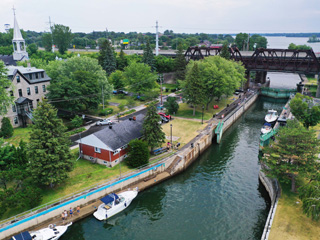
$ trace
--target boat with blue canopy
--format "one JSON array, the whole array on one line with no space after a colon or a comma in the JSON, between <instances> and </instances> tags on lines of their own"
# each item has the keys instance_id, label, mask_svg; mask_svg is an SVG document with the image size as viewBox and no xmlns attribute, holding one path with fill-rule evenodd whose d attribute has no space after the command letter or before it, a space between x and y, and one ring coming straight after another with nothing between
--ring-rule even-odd
<instances>
[{"instance_id":1,"label":"boat with blue canopy","mask_svg":"<svg viewBox=\"0 0 320 240\"><path fill-rule=\"evenodd\" d=\"M261 134L266 134L272 131L272 127L271 123L265 123L261 129Z\"/></svg>"}]
</instances>

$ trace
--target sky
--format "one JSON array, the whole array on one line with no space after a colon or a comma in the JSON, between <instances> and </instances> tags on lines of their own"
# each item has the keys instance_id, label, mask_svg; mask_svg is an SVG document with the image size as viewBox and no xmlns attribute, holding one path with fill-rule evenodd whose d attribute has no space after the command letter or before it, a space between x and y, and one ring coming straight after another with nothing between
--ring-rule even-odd
<instances>
[{"instance_id":1,"label":"sky","mask_svg":"<svg viewBox=\"0 0 320 240\"><path fill-rule=\"evenodd\" d=\"M178 33L234 33L245 32L249 33L320 32L320 0L88 0L0 0L0 31L3 32L5 23L13 25L13 5L16 10L17 20L21 29L37 31L49 31L49 15L53 23L69 26L73 32L80 32L105 31L126 32L155 32L156 20L160 24L159 33L168 29Z\"/></svg>"}]
</instances>

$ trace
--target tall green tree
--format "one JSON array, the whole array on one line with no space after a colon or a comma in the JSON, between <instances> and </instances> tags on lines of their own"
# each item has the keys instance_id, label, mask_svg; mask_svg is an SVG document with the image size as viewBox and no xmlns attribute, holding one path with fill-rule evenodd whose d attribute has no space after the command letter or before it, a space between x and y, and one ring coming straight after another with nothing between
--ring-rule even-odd
<instances>
[{"instance_id":1,"label":"tall green tree","mask_svg":"<svg viewBox=\"0 0 320 240\"><path fill-rule=\"evenodd\" d=\"M13 136L13 128L11 123L9 119L10 118L4 117L3 118L1 121L0 137L7 138L9 138Z\"/></svg>"},{"instance_id":2,"label":"tall green tree","mask_svg":"<svg viewBox=\"0 0 320 240\"><path fill-rule=\"evenodd\" d=\"M310 50L313 48L305 44L303 45L297 45L293 43L290 43L288 47L289 50Z\"/></svg>"},{"instance_id":3,"label":"tall green tree","mask_svg":"<svg viewBox=\"0 0 320 240\"><path fill-rule=\"evenodd\" d=\"M72 35L71 30L68 26L66 26L59 24L55 24L52 29L52 37L54 44L58 46L59 52L59 53L64 54L67 50L70 45L72 39Z\"/></svg>"},{"instance_id":4,"label":"tall green tree","mask_svg":"<svg viewBox=\"0 0 320 240\"><path fill-rule=\"evenodd\" d=\"M307 128L317 125L320 121L320 106L314 104L313 100L311 97L305 96L299 93L297 93L295 97L290 101L290 108L293 115Z\"/></svg>"},{"instance_id":5,"label":"tall green tree","mask_svg":"<svg viewBox=\"0 0 320 240\"><path fill-rule=\"evenodd\" d=\"M65 132L66 128L63 124L62 120L57 117L57 110L44 99L37 107L33 113L34 119L33 118L34 123L30 135L30 140L28 150L28 157L30 161L29 170L31 175L35 182L36 182L40 185L53 187L61 183L68 178L68 172L72 170L73 164L69 146L70 142Z\"/></svg>"},{"instance_id":6,"label":"tall green tree","mask_svg":"<svg viewBox=\"0 0 320 240\"><path fill-rule=\"evenodd\" d=\"M146 45L143 52L143 60L142 58L143 63L144 63L150 66L151 70L153 71L155 69L154 58L153 52L150 44L149 39L147 39Z\"/></svg>"},{"instance_id":7,"label":"tall green tree","mask_svg":"<svg viewBox=\"0 0 320 240\"><path fill-rule=\"evenodd\" d=\"M124 52L123 53L123 49L121 49L119 55L116 59L117 65L117 69L123 71L125 67L129 66L128 65L128 61Z\"/></svg>"},{"instance_id":8,"label":"tall green tree","mask_svg":"<svg viewBox=\"0 0 320 240\"><path fill-rule=\"evenodd\" d=\"M12 97L9 93L8 95L8 90L10 90L13 88L11 80L7 78L7 69L6 69L3 61L0 61L0 116L6 114L8 110L8 108L13 102L13 95Z\"/></svg>"},{"instance_id":9,"label":"tall green tree","mask_svg":"<svg viewBox=\"0 0 320 240\"><path fill-rule=\"evenodd\" d=\"M173 114L178 112L179 106L175 97L168 97L165 103L164 102L164 106L167 110L169 114Z\"/></svg>"},{"instance_id":10,"label":"tall green tree","mask_svg":"<svg viewBox=\"0 0 320 240\"><path fill-rule=\"evenodd\" d=\"M319 145L320 141L315 137L315 133L303 127L296 121L288 121L287 125L279 130L276 141L264 149L264 156L262 160L268 167L266 171L267 175L271 177L275 177L284 182L291 181L291 189L294 193L296 190L296 179L298 175L305 177L319 172L320 168L317 156L319 152Z\"/></svg>"},{"instance_id":11,"label":"tall green tree","mask_svg":"<svg viewBox=\"0 0 320 240\"><path fill-rule=\"evenodd\" d=\"M176 57L174 60L175 71L176 71L175 77L179 80L183 80L185 79L186 69L187 63L185 58L184 53L183 45L180 43L179 42L178 47L176 53Z\"/></svg>"},{"instance_id":12,"label":"tall green tree","mask_svg":"<svg viewBox=\"0 0 320 240\"><path fill-rule=\"evenodd\" d=\"M320 179L319 179L315 181L311 181L307 184L299 189L299 196L302 201L303 204L302 209L303 207L303 212L309 217L316 221L320 219Z\"/></svg>"},{"instance_id":13,"label":"tall green tree","mask_svg":"<svg viewBox=\"0 0 320 240\"><path fill-rule=\"evenodd\" d=\"M107 80L106 75L96 59L85 57L73 57L68 59L68 61L52 61L45 68L47 73L52 79L48 88L49 92L47 95L50 101L57 107L70 110L71 111L82 111L90 109L96 109L99 102L101 102L102 98L101 94L103 89L103 93L105 100L111 97L112 87ZM59 99L59 101L55 100Z\"/></svg>"},{"instance_id":14,"label":"tall green tree","mask_svg":"<svg viewBox=\"0 0 320 240\"><path fill-rule=\"evenodd\" d=\"M149 91L157 85L156 82L157 76L155 73L151 72L151 67L143 63L138 63L132 62L129 66L125 68L124 73L126 84L128 86L129 90L140 95Z\"/></svg>"},{"instance_id":15,"label":"tall green tree","mask_svg":"<svg viewBox=\"0 0 320 240\"><path fill-rule=\"evenodd\" d=\"M185 80L182 84L183 90L183 96L187 101L188 104L192 104L193 106L193 116L195 116L195 112L196 106L200 104L204 104L205 100L205 94L204 96L205 90L205 85L201 78L200 72L199 69L197 62L192 61L191 65L190 66L187 71L186 78L186 82Z\"/></svg>"},{"instance_id":16,"label":"tall green tree","mask_svg":"<svg viewBox=\"0 0 320 240\"><path fill-rule=\"evenodd\" d=\"M220 57L224 58L228 60L230 59L230 55L229 48L227 44L223 44L223 46L221 50Z\"/></svg>"},{"instance_id":17,"label":"tall green tree","mask_svg":"<svg viewBox=\"0 0 320 240\"><path fill-rule=\"evenodd\" d=\"M34 43L31 44L27 46L27 51L29 55L29 56L33 56L32 55L37 53L38 49L38 46Z\"/></svg>"},{"instance_id":18,"label":"tall green tree","mask_svg":"<svg viewBox=\"0 0 320 240\"><path fill-rule=\"evenodd\" d=\"M108 76L109 75L116 70L116 60L115 56L114 51L109 41L110 40L105 40L100 47L99 55L98 59L99 63L106 72Z\"/></svg>"},{"instance_id":19,"label":"tall green tree","mask_svg":"<svg viewBox=\"0 0 320 240\"><path fill-rule=\"evenodd\" d=\"M147 108L147 112L145 118L144 117L143 130L143 138L151 149L151 151L156 147L160 146L161 144L165 142L165 134L162 130L162 126L158 123L161 121L160 115L157 112L155 104L151 103Z\"/></svg>"},{"instance_id":20,"label":"tall green tree","mask_svg":"<svg viewBox=\"0 0 320 240\"><path fill-rule=\"evenodd\" d=\"M129 148L128 157L126 160L126 162L129 167L136 168L147 164L149 160L150 154L148 149L148 145L147 143L143 141L138 139L134 139L129 142Z\"/></svg>"},{"instance_id":21,"label":"tall green tree","mask_svg":"<svg viewBox=\"0 0 320 240\"><path fill-rule=\"evenodd\" d=\"M247 45L249 37L250 36L246 33L240 33L236 35L235 42L237 46L240 50L246 50Z\"/></svg>"},{"instance_id":22,"label":"tall green tree","mask_svg":"<svg viewBox=\"0 0 320 240\"><path fill-rule=\"evenodd\" d=\"M125 79L122 71L118 70L114 71L116 72L111 73L110 77L109 75L109 80L111 84L113 84L114 89L120 89L124 88L125 84Z\"/></svg>"},{"instance_id":23,"label":"tall green tree","mask_svg":"<svg viewBox=\"0 0 320 240\"><path fill-rule=\"evenodd\" d=\"M257 34L255 34L250 37L249 48L249 50L252 51L258 48L267 48L267 38Z\"/></svg>"}]
</instances>

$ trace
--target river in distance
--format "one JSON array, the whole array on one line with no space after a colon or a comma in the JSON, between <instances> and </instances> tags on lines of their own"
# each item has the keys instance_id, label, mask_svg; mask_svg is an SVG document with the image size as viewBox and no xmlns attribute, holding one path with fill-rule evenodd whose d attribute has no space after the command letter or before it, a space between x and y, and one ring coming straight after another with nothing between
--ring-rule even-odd
<instances>
[{"instance_id":1,"label":"river in distance","mask_svg":"<svg viewBox=\"0 0 320 240\"><path fill-rule=\"evenodd\" d=\"M106 221L98 221L92 215L72 225L68 231L60 240L90 240L115 239L119 240L136 239L181 239L185 240L204 239L260 239L261 237L270 206L270 200L266 191L259 181L258 176L260 167L258 162L259 140L260 129L264 122L264 117L268 109L274 109L281 110L284 104L270 100L259 99L229 130L225 131L221 144L213 144L201 155L197 161L184 172L143 192L139 193L137 197L126 210Z\"/></svg>"},{"instance_id":2,"label":"river in distance","mask_svg":"<svg viewBox=\"0 0 320 240\"><path fill-rule=\"evenodd\" d=\"M312 47L314 52L320 52L320 42L313 43L309 43L307 42L309 38L305 37L288 37L282 36L272 37L268 36L266 37L268 42L267 44L267 48L268 48L287 49L290 43L293 43L297 45L307 45L311 47Z\"/></svg>"}]
</instances>

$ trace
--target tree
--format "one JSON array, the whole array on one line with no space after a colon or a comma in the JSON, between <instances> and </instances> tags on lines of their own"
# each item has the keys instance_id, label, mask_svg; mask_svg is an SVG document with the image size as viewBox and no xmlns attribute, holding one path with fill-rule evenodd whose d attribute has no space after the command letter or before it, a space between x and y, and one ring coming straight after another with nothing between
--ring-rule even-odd
<instances>
[{"instance_id":1,"label":"tree","mask_svg":"<svg viewBox=\"0 0 320 240\"><path fill-rule=\"evenodd\" d=\"M319 220L320 218L320 183L319 179L316 181L312 181L307 184L299 189L299 196L303 203L303 212L309 217L311 216L313 220Z\"/></svg>"},{"instance_id":2,"label":"tree","mask_svg":"<svg viewBox=\"0 0 320 240\"><path fill-rule=\"evenodd\" d=\"M304 44L305 45L295 45L294 43L290 43L288 47L289 50L310 50L313 48L309 46Z\"/></svg>"},{"instance_id":3,"label":"tree","mask_svg":"<svg viewBox=\"0 0 320 240\"><path fill-rule=\"evenodd\" d=\"M320 121L320 106L315 105L312 98L307 96L305 96L299 93L297 93L295 97L290 101L290 108L292 113L299 121L303 123L304 127L308 128L307 129L311 126L313 126L317 125Z\"/></svg>"},{"instance_id":4,"label":"tree","mask_svg":"<svg viewBox=\"0 0 320 240\"><path fill-rule=\"evenodd\" d=\"M107 40L105 40L100 47L99 55L98 59L99 63L106 72L108 76L109 75L116 70L116 60L113 49L109 41Z\"/></svg>"},{"instance_id":5,"label":"tree","mask_svg":"<svg viewBox=\"0 0 320 240\"><path fill-rule=\"evenodd\" d=\"M33 122L28 150L28 156L30 163L28 169L34 181L41 185L53 187L68 178L68 172L72 170L73 164L69 146L70 142L65 132L66 129L63 124L62 120L57 117L57 110L44 99L37 107L33 113Z\"/></svg>"},{"instance_id":6,"label":"tree","mask_svg":"<svg viewBox=\"0 0 320 240\"><path fill-rule=\"evenodd\" d=\"M10 79L8 79L7 74L7 69L6 69L3 61L0 61L0 116L6 114L9 106L13 103L13 95L12 97L9 93L8 95L8 90L12 89L12 83Z\"/></svg>"},{"instance_id":7,"label":"tree","mask_svg":"<svg viewBox=\"0 0 320 240\"><path fill-rule=\"evenodd\" d=\"M185 74L186 68L187 63L185 58L184 53L183 45L180 42L178 45L178 48L176 52L176 58L174 59L174 63L176 74L175 74L177 79L182 80L186 79L185 78Z\"/></svg>"},{"instance_id":8,"label":"tree","mask_svg":"<svg viewBox=\"0 0 320 240\"><path fill-rule=\"evenodd\" d=\"M177 102L175 97L168 97L166 103L165 101L164 106L167 110L169 114L173 114L178 112L179 106L179 104Z\"/></svg>"},{"instance_id":9,"label":"tree","mask_svg":"<svg viewBox=\"0 0 320 240\"><path fill-rule=\"evenodd\" d=\"M246 46L248 41L249 35L246 33L240 33L236 35L235 42L237 46L240 50L246 50Z\"/></svg>"},{"instance_id":10,"label":"tree","mask_svg":"<svg viewBox=\"0 0 320 240\"><path fill-rule=\"evenodd\" d=\"M162 130L162 126L158 123L161 121L160 115L157 112L155 104L151 103L147 108L147 112L145 118L144 117L143 130L143 138L151 149L152 152L153 148L158 146L165 142L165 134Z\"/></svg>"},{"instance_id":11,"label":"tree","mask_svg":"<svg viewBox=\"0 0 320 240\"><path fill-rule=\"evenodd\" d=\"M104 99L110 98L112 87L107 80L106 75L96 59L85 57L73 57L68 59L68 61L54 61L49 63L45 68L47 73L52 79L48 88L49 92L47 95L50 101L52 101L55 106L72 111L82 111L90 109L96 109L102 98L101 93L103 88ZM58 99L61 101L54 101Z\"/></svg>"},{"instance_id":12,"label":"tree","mask_svg":"<svg viewBox=\"0 0 320 240\"><path fill-rule=\"evenodd\" d=\"M29 45L28 44L27 51L30 56L32 56L34 54L36 54L38 50L38 46L34 43L33 43Z\"/></svg>"},{"instance_id":13,"label":"tree","mask_svg":"<svg viewBox=\"0 0 320 240\"><path fill-rule=\"evenodd\" d=\"M143 141L138 139L134 139L129 142L129 148L128 157L126 161L126 162L129 167L136 168L147 164L150 156L147 143Z\"/></svg>"},{"instance_id":14,"label":"tree","mask_svg":"<svg viewBox=\"0 0 320 240\"><path fill-rule=\"evenodd\" d=\"M71 120L71 124L73 128L80 128L78 127L82 126L83 122L83 119L78 115L77 115Z\"/></svg>"},{"instance_id":15,"label":"tree","mask_svg":"<svg viewBox=\"0 0 320 240\"><path fill-rule=\"evenodd\" d=\"M249 46L249 50L252 51L258 48L267 48L267 38L257 34L255 34L250 37Z\"/></svg>"},{"instance_id":16,"label":"tree","mask_svg":"<svg viewBox=\"0 0 320 240\"><path fill-rule=\"evenodd\" d=\"M315 137L315 133L303 127L296 121L288 121L287 125L279 130L276 140L270 146L265 148L264 152L264 156L262 160L269 168L265 170L268 176L273 177L277 177L279 180L284 182L291 181L291 191L295 192L296 188L296 179L298 175L305 177L311 174L319 172L319 164L317 161L317 155L319 152L319 145L320 141Z\"/></svg>"},{"instance_id":17,"label":"tree","mask_svg":"<svg viewBox=\"0 0 320 240\"><path fill-rule=\"evenodd\" d=\"M118 57L116 59L117 65L117 69L123 71L125 67L129 66L128 65L128 61L125 55L125 54L122 49L121 50Z\"/></svg>"},{"instance_id":18,"label":"tree","mask_svg":"<svg viewBox=\"0 0 320 240\"><path fill-rule=\"evenodd\" d=\"M126 85L128 85L129 90L140 95L149 91L156 86L156 82L157 76L156 74L151 72L151 67L143 63L136 63L134 62L124 69L124 75L126 83Z\"/></svg>"},{"instance_id":19,"label":"tree","mask_svg":"<svg viewBox=\"0 0 320 240\"><path fill-rule=\"evenodd\" d=\"M72 35L71 30L68 26L61 25L59 24L55 24L52 29L52 34L53 42L58 46L59 52L59 53L64 54L67 50L70 45L72 39Z\"/></svg>"},{"instance_id":20,"label":"tree","mask_svg":"<svg viewBox=\"0 0 320 240\"><path fill-rule=\"evenodd\" d=\"M50 33L44 33L42 36L42 44L47 52L50 52L52 49L53 42L52 38L52 34Z\"/></svg>"},{"instance_id":21,"label":"tree","mask_svg":"<svg viewBox=\"0 0 320 240\"><path fill-rule=\"evenodd\" d=\"M223 44L223 46L221 50L220 57L224 58L228 60L230 59L230 55L229 48L227 44Z\"/></svg>"},{"instance_id":22,"label":"tree","mask_svg":"<svg viewBox=\"0 0 320 240\"><path fill-rule=\"evenodd\" d=\"M118 70L114 71L116 72L111 73L110 77L109 78L110 83L113 84L114 89L122 89L125 85L124 80L125 82L124 76L122 71Z\"/></svg>"},{"instance_id":23,"label":"tree","mask_svg":"<svg viewBox=\"0 0 320 240\"><path fill-rule=\"evenodd\" d=\"M156 68L158 73L165 73L172 72L174 69L174 63L175 63L173 58L166 57L162 55L157 55L159 56L155 56L155 68Z\"/></svg>"},{"instance_id":24,"label":"tree","mask_svg":"<svg viewBox=\"0 0 320 240\"><path fill-rule=\"evenodd\" d=\"M152 49L148 38L146 44L146 45L143 52L143 60L142 58L143 63L144 63L150 66L151 70L153 71L155 67L154 64L154 57Z\"/></svg>"},{"instance_id":25,"label":"tree","mask_svg":"<svg viewBox=\"0 0 320 240\"><path fill-rule=\"evenodd\" d=\"M12 125L10 121L7 117L3 117L2 122L1 120L1 125L0 136L5 138L9 138L13 136L13 129Z\"/></svg>"},{"instance_id":26,"label":"tree","mask_svg":"<svg viewBox=\"0 0 320 240\"><path fill-rule=\"evenodd\" d=\"M205 90L205 86L202 80L201 81L201 77L198 65L196 62L192 61L191 67L188 68L186 76L186 81L182 84L183 86L183 96L187 101L188 104L192 104L193 106L193 116L195 116L195 112L196 106L200 104L205 102L205 94L204 96Z\"/></svg>"}]
</instances>

